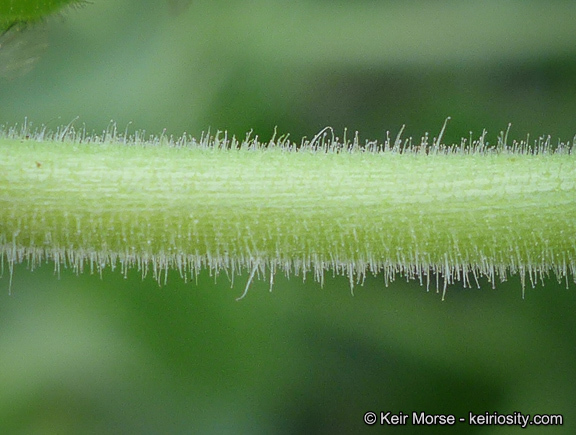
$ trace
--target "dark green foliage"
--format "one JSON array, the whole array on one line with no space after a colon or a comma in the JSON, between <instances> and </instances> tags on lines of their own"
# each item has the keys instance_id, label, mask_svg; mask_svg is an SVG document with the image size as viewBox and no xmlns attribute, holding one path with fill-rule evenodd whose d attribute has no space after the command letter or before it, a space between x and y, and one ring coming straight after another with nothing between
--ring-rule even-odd
<instances>
[{"instance_id":1,"label":"dark green foliage","mask_svg":"<svg viewBox=\"0 0 576 435\"><path fill-rule=\"evenodd\" d=\"M0 2L0 30L6 30L15 23L20 22L35 22L43 19L66 6L73 6L78 5L82 2L78 0L9 0Z\"/></svg>"}]
</instances>

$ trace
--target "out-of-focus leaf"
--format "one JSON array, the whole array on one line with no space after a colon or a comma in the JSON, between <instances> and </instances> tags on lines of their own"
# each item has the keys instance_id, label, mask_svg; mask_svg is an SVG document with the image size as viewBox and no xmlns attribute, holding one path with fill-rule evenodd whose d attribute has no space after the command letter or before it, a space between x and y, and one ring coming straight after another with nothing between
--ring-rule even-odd
<instances>
[{"instance_id":1,"label":"out-of-focus leaf","mask_svg":"<svg viewBox=\"0 0 576 435\"><path fill-rule=\"evenodd\" d=\"M31 23L40 21L52 14L68 6L79 6L86 2L83 0L0 0L0 32L5 31L16 23L21 22Z\"/></svg>"},{"instance_id":2,"label":"out-of-focus leaf","mask_svg":"<svg viewBox=\"0 0 576 435\"><path fill-rule=\"evenodd\" d=\"M12 25L0 35L0 79L12 79L25 74L31 71L47 47L46 34L40 26L32 26L19 22Z\"/></svg>"}]
</instances>

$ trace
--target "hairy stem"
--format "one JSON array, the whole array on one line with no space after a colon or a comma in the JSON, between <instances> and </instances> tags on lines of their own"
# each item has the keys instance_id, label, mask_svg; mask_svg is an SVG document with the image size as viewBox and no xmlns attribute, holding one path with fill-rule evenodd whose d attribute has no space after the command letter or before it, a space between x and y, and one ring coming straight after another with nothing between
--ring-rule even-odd
<instances>
[{"instance_id":1,"label":"hairy stem","mask_svg":"<svg viewBox=\"0 0 576 435\"><path fill-rule=\"evenodd\" d=\"M554 151L542 141L530 149L524 142L489 147L483 137L466 146L444 147L436 140L413 146L399 139L359 146L358 140L341 142L325 134L297 147L283 138L262 146L256 139L239 142L222 137L172 141L161 137L148 142L133 138L130 142L121 136L89 138L66 134L48 138L39 133L34 137L12 133L0 138L0 257L9 265L26 260L33 266L48 259L81 272L87 264L94 271L107 266L138 267L145 273L149 268L160 281L162 272L174 267L188 278L204 267L233 274L243 269L272 278L278 269L295 274L312 272L320 282L326 269L349 275L351 285L363 279L366 272L383 273L387 284L398 273L428 282L432 273L443 275L445 285L461 279L466 286L485 276L492 282L511 272L535 280L551 272L565 279L576 270L576 158L571 146L561 145Z\"/></svg>"}]
</instances>

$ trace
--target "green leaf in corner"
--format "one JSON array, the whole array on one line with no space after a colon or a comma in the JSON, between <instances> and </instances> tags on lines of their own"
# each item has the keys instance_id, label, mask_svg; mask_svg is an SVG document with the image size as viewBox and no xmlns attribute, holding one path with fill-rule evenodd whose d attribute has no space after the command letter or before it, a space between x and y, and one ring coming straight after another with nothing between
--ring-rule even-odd
<instances>
[{"instance_id":1,"label":"green leaf in corner","mask_svg":"<svg viewBox=\"0 0 576 435\"><path fill-rule=\"evenodd\" d=\"M20 22L29 23L39 21L67 6L77 6L85 2L81 0L0 0L0 31L5 31L16 23Z\"/></svg>"},{"instance_id":2,"label":"green leaf in corner","mask_svg":"<svg viewBox=\"0 0 576 435\"><path fill-rule=\"evenodd\" d=\"M60 11L65 7L78 6L86 2L82 0L0 0L0 79L13 79L29 72L35 65L48 45L42 23L47 17Z\"/></svg>"}]
</instances>

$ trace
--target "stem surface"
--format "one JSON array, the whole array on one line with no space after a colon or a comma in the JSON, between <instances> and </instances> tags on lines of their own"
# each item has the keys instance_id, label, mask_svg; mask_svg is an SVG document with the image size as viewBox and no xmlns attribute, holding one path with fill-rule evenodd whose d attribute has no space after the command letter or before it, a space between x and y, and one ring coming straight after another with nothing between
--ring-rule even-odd
<instances>
[{"instance_id":1,"label":"stem surface","mask_svg":"<svg viewBox=\"0 0 576 435\"><path fill-rule=\"evenodd\" d=\"M362 280L366 272L383 272L387 284L398 273L429 282L431 273L444 276L444 286L458 279L469 285L485 275L491 283L511 272L535 280L553 271L560 280L576 270L576 157L570 147L562 146L553 153L547 144L528 151L525 143L488 148L482 138L470 147L446 147L435 145L407 146L399 140L359 147L357 140L343 145L323 135L297 149L287 141L261 145L256 141L238 142L220 138L173 142L161 138L152 143L123 143L122 138L45 141L11 137L0 138L0 256L9 266L27 259L33 267L47 259L81 272L87 264L92 272L106 266L139 267L145 274L150 267L157 279L170 268L177 268L184 277L196 274L202 267L233 274L247 268L253 275L272 275L279 269L295 274L311 272L321 281L327 268L349 275L351 285Z\"/></svg>"}]
</instances>

